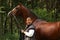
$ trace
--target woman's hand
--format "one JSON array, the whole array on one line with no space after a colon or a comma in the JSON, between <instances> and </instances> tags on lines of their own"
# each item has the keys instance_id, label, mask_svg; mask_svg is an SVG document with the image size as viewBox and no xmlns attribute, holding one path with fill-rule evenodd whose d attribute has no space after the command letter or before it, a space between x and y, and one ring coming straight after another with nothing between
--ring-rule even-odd
<instances>
[{"instance_id":1,"label":"woman's hand","mask_svg":"<svg viewBox=\"0 0 60 40\"><path fill-rule=\"evenodd\" d=\"M21 30L22 33L24 33L24 30Z\"/></svg>"}]
</instances>

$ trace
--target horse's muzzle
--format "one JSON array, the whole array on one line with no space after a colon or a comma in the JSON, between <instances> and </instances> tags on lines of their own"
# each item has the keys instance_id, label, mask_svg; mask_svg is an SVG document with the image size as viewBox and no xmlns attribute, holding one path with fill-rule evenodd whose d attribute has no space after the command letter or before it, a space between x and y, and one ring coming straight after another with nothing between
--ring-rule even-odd
<instances>
[{"instance_id":1,"label":"horse's muzzle","mask_svg":"<svg viewBox=\"0 0 60 40\"><path fill-rule=\"evenodd\" d=\"M12 11L8 12L7 16L11 16L11 12Z\"/></svg>"}]
</instances>

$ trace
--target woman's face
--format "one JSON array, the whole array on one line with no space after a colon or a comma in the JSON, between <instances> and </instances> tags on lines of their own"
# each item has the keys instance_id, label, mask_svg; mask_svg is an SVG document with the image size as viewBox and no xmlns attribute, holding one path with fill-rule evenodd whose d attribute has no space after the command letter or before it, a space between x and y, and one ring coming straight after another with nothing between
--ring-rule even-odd
<instances>
[{"instance_id":1,"label":"woman's face","mask_svg":"<svg viewBox=\"0 0 60 40\"><path fill-rule=\"evenodd\" d=\"M29 25L32 23L32 20L29 16L26 20L26 24Z\"/></svg>"}]
</instances>

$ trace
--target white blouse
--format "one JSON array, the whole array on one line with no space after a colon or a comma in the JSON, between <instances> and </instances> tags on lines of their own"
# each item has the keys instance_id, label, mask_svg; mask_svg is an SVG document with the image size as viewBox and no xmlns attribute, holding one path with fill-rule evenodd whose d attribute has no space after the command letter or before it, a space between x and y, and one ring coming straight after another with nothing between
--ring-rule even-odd
<instances>
[{"instance_id":1,"label":"white blouse","mask_svg":"<svg viewBox=\"0 0 60 40\"><path fill-rule=\"evenodd\" d=\"M24 34L29 37L32 37L34 33L34 30L32 29L30 29L29 32L26 32L25 30Z\"/></svg>"}]
</instances>

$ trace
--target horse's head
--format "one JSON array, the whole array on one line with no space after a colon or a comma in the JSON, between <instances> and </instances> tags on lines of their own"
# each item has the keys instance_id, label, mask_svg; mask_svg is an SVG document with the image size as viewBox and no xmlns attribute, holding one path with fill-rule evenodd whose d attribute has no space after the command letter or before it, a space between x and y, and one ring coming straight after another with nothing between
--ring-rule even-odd
<instances>
[{"instance_id":1,"label":"horse's head","mask_svg":"<svg viewBox=\"0 0 60 40\"><path fill-rule=\"evenodd\" d=\"M14 8L8 13L8 17L10 14L10 16L14 15L17 16L22 14L21 11L21 3Z\"/></svg>"},{"instance_id":2,"label":"horse's head","mask_svg":"<svg viewBox=\"0 0 60 40\"><path fill-rule=\"evenodd\" d=\"M13 15L18 16L18 15L22 17L23 17L23 18L25 22L27 17L31 17L33 21L37 18L37 16L33 14L33 13L20 3L19 5L18 5L12 10L7 14L9 15Z\"/></svg>"}]
</instances>

